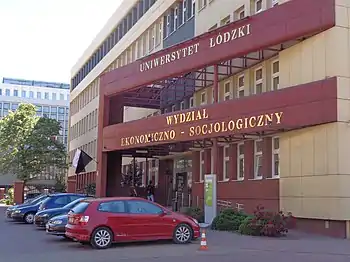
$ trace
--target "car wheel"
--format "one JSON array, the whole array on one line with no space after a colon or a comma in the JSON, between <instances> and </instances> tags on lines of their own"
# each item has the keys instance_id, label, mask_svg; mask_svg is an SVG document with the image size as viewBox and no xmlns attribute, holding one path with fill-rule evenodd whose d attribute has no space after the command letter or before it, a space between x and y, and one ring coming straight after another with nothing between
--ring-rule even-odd
<instances>
[{"instance_id":1,"label":"car wheel","mask_svg":"<svg viewBox=\"0 0 350 262\"><path fill-rule=\"evenodd\" d=\"M177 244L185 244L190 243L193 237L193 231L191 227L189 225L185 224L179 224L175 229L173 236L173 241Z\"/></svg>"},{"instance_id":2,"label":"car wheel","mask_svg":"<svg viewBox=\"0 0 350 262\"><path fill-rule=\"evenodd\" d=\"M97 249L105 249L110 247L113 241L113 234L110 229L109 229L105 227L100 227L96 229L95 229L93 233L90 241L92 246Z\"/></svg>"},{"instance_id":3,"label":"car wheel","mask_svg":"<svg viewBox=\"0 0 350 262\"><path fill-rule=\"evenodd\" d=\"M25 214L24 218L24 222L28 224L32 224L34 222L34 218L35 214L33 213L29 213Z\"/></svg>"}]
</instances>

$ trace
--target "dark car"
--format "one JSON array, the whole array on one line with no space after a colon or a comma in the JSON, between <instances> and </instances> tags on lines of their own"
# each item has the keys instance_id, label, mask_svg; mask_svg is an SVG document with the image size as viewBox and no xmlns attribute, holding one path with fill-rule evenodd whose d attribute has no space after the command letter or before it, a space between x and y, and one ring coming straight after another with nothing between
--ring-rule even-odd
<instances>
[{"instance_id":1,"label":"dark car","mask_svg":"<svg viewBox=\"0 0 350 262\"><path fill-rule=\"evenodd\" d=\"M20 208L35 204L39 202L40 202L48 196L44 194L42 194L32 199L28 200L24 203L19 205L12 206L7 208L5 212L7 218L12 218L12 215L13 211L19 208Z\"/></svg>"},{"instance_id":2,"label":"dark car","mask_svg":"<svg viewBox=\"0 0 350 262\"><path fill-rule=\"evenodd\" d=\"M188 243L200 236L200 227L197 220L185 215L173 212L158 204L141 198L125 197L116 197L114 198L102 198L82 201L68 213L68 222L66 226L66 236L76 241L83 243L90 243L94 248L103 249L110 247L113 242L146 241L172 239L175 243L182 244Z\"/></svg>"},{"instance_id":3,"label":"dark car","mask_svg":"<svg viewBox=\"0 0 350 262\"><path fill-rule=\"evenodd\" d=\"M62 236L66 238L67 238L65 235L65 226L67 225L68 219L68 215L66 214L64 215L62 215L56 216L52 218L47 222L46 227L46 232L51 235Z\"/></svg>"},{"instance_id":4,"label":"dark car","mask_svg":"<svg viewBox=\"0 0 350 262\"><path fill-rule=\"evenodd\" d=\"M11 218L18 221L22 221L28 224L29 224L33 223L35 214L36 214L42 202L50 196L48 195L44 196L44 197L25 205L17 207L18 208L13 209L11 214Z\"/></svg>"},{"instance_id":5,"label":"dark car","mask_svg":"<svg viewBox=\"0 0 350 262\"><path fill-rule=\"evenodd\" d=\"M87 198L79 198L62 207L58 208L47 209L40 211L37 212L34 219L34 223L39 227L44 227L49 220L50 219L53 217L60 215L66 214L79 203L83 200L89 199Z\"/></svg>"},{"instance_id":6,"label":"dark car","mask_svg":"<svg viewBox=\"0 0 350 262\"><path fill-rule=\"evenodd\" d=\"M38 211L42 211L48 209L59 208L63 207L68 204L77 199L86 197L88 196L84 194L68 193L58 193L54 194L50 194L48 198L44 199L46 200L42 202L38 210Z\"/></svg>"}]
</instances>

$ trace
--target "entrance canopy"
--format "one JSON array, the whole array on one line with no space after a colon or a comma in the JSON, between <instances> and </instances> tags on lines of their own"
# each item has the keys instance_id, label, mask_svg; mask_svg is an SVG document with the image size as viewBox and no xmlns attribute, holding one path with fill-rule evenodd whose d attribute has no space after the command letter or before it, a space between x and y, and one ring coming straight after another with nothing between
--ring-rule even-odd
<instances>
[{"instance_id":1,"label":"entrance canopy","mask_svg":"<svg viewBox=\"0 0 350 262\"><path fill-rule=\"evenodd\" d=\"M135 155L142 154L142 148L146 147L159 155L168 154L171 150L187 148L192 145L190 141L205 141L216 136L228 142L243 138L250 134L265 134L329 122L336 121L336 78L269 93L208 105L191 110L180 111L169 114L118 124L110 119L110 107L106 105L113 98L127 106L159 109L161 104L161 93L168 89L183 89L185 96L192 96L196 90L215 85L221 80L274 56L284 49L298 43L335 25L335 0L293 0L250 17L240 20L153 54L105 74L101 76L100 92L99 135L99 150L106 152L118 150ZM189 90L186 86L186 81L192 81Z\"/></svg>"}]
</instances>

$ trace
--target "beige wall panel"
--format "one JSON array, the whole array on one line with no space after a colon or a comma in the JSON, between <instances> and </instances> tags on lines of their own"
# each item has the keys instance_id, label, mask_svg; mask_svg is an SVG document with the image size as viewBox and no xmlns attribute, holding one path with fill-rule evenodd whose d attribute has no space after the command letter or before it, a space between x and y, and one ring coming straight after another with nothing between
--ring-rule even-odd
<instances>
[{"instance_id":1,"label":"beige wall panel","mask_svg":"<svg viewBox=\"0 0 350 262\"><path fill-rule=\"evenodd\" d=\"M325 173L329 173L328 170L328 156L327 151L328 153L327 146L327 128L325 127L323 128L317 128L313 130L314 136L314 143L313 147L314 157L314 165L313 174L316 175L324 175Z\"/></svg>"},{"instance_id":2,"label":"beige wall panel","mask_svg":"<svg viewBox=\"0 0 350 262\"><path fill-rule=\"evenodd\" d=\"M303 196L302 185L302 181L301 177L289 177L285 178L280 178L280 197L301 197Z\"/></svg>"},{"instance_id":3,"label":"beige wall panel","mask_svg":"<svg viewBox=\"0 0 350 262\"><path fill-rule=\"evenodd\" d=\"M290 212L296 217L302 217L303 213L302 208L303 210L302 202L302 198L300 197L282 197L281 195L280 200L280 210L281 210L285 212Z\"/></svg>"},{"instance_id":4,"label":"beige wall panel","mask_svg":"<svg viewBox=\"0 0 350 262\"><path fill-rule=\"evenodd\" d=\"M295 137L295 139L300 141L300 146L297 148L300 150L298 154L300 156L301 162L301 174L304 176L314 175L314 160L315 156L314 149L314 136L313 132L303 132L300 136L300 138Z\"/></svg>"},{"instance_id":5,"label":"beige wall panel","mask_svg":"<svg viewBox=\"0 0 350 262\"><path fill-rule=\"evenodd\" d=\"M336 5L335 9L336 13L336 25L342 27L349 27L349 22L348 11L349 7ZM348 2L349 4L349 1Z\"/></svg>"},{"instance_id":6,"label":"beige wall panel","mask_svg":"<svg viewBox=\"0 0 350 262\"><path fill-rule=\"evenodd\" d=\"M350 8L350 1L346 0L335 0L336 4L336 5L341 6L347 7Z\"/></svg>"},{"instance_id":7,"label":"beige wall panel","mask_svg":"<svg viewBox=\"0 0 350 262\"><path fill-rule=\"evenodd\" d=\"M347 123L338 123L338 144L338 170L339 174L344 174L349 175L350 173L350 125ZM350 182L348 185L350 186Z\"/></svg>"},{"instance_id":8,"label":"beige wall panel","mask_svg":"<svg viewBox=\"0 0 350 262\"><path fill-rule=\"evenodd\" d=\"M335 76L339 76L350 77L350 69L349 62L350 64L349 43L349 29L341 27L333 27L325 32L326 36L325 41L326 39L326 76L329 77Z\"/></svg>"},{"instance_id":9,"label":"beige wall panel","mask_svg":"<svg viewBox=\"0 0 350 262\"><path fill-rule=\"evenodd\" d=\"M327 152L327 168L326 172L323 173L328 174L338 174L338 146L337 148L338 143L338 139L337 134L338 124L336 123L331 123L333 124L329 124L320 126L320 128L325 128L327 136L326 135L325 139L327 143L327 147L323 150Z\"/></svg>"}]
</instances>

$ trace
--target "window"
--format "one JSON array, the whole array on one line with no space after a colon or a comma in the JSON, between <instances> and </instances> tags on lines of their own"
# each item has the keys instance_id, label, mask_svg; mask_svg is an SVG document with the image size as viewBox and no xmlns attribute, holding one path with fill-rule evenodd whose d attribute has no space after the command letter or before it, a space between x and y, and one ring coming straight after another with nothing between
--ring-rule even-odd
<instances>
[{"instance_id":1,"label":"window","mask_svg":"<svg viewBox=\"0 0 350 262\"><path fill-rule=\"evenodd\" d=\"M167 19L166 23L166 27L167 35L165 36L169 36L172 31L171 32L171 28L170 24L172 24L170 22L171 18L169 13L166 17L166 21Z\"/></svg>"},{"instance_id":2,"label":"window","mask_svg":"<svg viewBox=\"0 0 350 262\"><path fill-rule=\"evenodd\" d=\"M229 174L229 159L230 161L229 154L229 150L230 146L228 145L223 147L223 179L224 181L228 181L230 177Z\"/></svg>"},{"instance_id":3,"label":"window","mask_svg":"<svg viewBox=\"0 0 350 262\"><path fill-rule=\"evenodd\" d=\"M41 92L37 92L37 98L40 99L41 99Z\"/></svg>"},{"instance_id":4,"label":"window","mask_svg":"<svg viewBox=\"0 0 350 262\"><path fill-rule=\"evenodd\" d=\"M172 107L172 112L175 112L176 110L176 106L174 104Z\"/></svg>"},{"instance_id":5,"label":"window","mask_svg":"<svg viewBox=\"0 0 350 262\"><path fill-rule=\"evenodd\" d=\"M257 140L255 141L254 150L254 177L255 179L259 179L262 178L262 151L263 141L261 140Z\"/></svg>"},{"instance_id":6,"label":"window","mask_svg":"<svg viewBox=\"0 0 350 262\"><path fill-rule=\"evenodd\" d=\"M237 163L237 168L238 166L237 175L237 180L244 180L244 143L241 143L237 145L237 158L238 156Z\"/></svg>"},{"instance_id":7,"label":"window","mask_svg":"<svg viewBox=\"0 0 350 262\"><path fill-rule=\"evenodd\" d=\"M272 64L272 91L275 91L279 89L279 61L274 61Z\"/></svg>"},{"instance_id":8,"label":"window","mask_svg":"<svg viewBox=\"0 0 350 262\"><path fill-rule=\"evenodd\" d=\"M278 5L278 0L272 0L272 7L274 7Z\"/></svg>"},{"instance_id":9,"label":"window","mask_svg":"<svg viewBox=\"0 0 350 262\"><path fill-rule=\"evenodd\" d=\"M244 97L244 88L245 84L244 79L244 75L242 75L238 77L237 90L237 97L239 98Z\"/></svg>"},{"instance_id":10,"label":"window","mask_svg":"<svg viewBox=\"0 0 350 262\"><path fill-rule=\"evenodd\" d=\"M244 5L240 7L235 13L235 20L239 20L244 18L245 16L245 9Z\"/></svg>"},{"instance_id":11,"label":"window","mask_svg":"<svg viewBox=\"0 0 350 262\"><path fill-rule=\"evenodd\" d=\"M255 0L255 12L258 13L259 13L263 10L262 5L262 0Z\"/></svg>"},{"instance_id":12,"label":"window","mask_svg":"<svg viewBox=\"0 0 350 262\"><path fill-rule=\"evenodd\" d=\"M199 0L198 5L198 9L200 10L206 7L207 3L207 0Z\"/></svg>"},{"instance_id":13,"label":"window","mask_svg":"<svg viewBox=\"0 0 350 262\"><path fill-rule=\"evenodd\" d=\"M272 155L273 153L272 159L273 163L272 164L272 177L279 177L280 175L280 170L279 153L280 146L279 143L279 139L278 137L274 137L272 140L273 145L272 146Z\"/></svg>"},{"instance_id":14,"label":"window","mask_svg":"<svg viewBox=\"0 0 350 262\"><path fill-rule=\"evenodd\" d=\"M27 92L24 90L22 90L21 95L21 97L27 97Z\"/></svg>"},{"instance_id":15,"label":"window","mask_svg":"<svg viewBox=\"0 0 350 262\"><path fill-rule=\"evenodd\" d=\"M57 197L54 201L54 204L59 205L65 205L69 203L70 201L70 200L69 196L59 196L61 197Z\"/></svg>"},{"instance_id":16,"label":"window","mask_svg":"<svg viewBox=\"0 0 350 262\"><path fill-rule=\"evenodd\" d=\"M34 92L33 91L29 91L29 96L30 98L34 98Z\"/></svg>"},{"instance_id":17,"label":"window","mask_svg":"<svg viewBox=\"0 0 350 262\"><path fill-rule=\"evenodd\" d=\"M204 151L200 151L200 181L201 183L204 179L205 167L204 157L205 151L203 150Z\"/></svg>"},{"instance_id":18,"label":"window","mask_svg":"<svg viewBox=\"0 0 350 262\"><path fill-rule=\"evenodd\" d=\"M182 13L183 11L182 18L182 24L184 24L186 20L187 16L187 0L183 0L182 5Z\"/></svg>"},{"instance_id":19,"label":"window","mask_svg":"<svg viewBox=\"0 0 350 262\"><path fill-rule=\"evenodd\" d=\"M217 24L213 25L212 27L210 27L208 31L211 31L216 29L217 28Z\"/></svg>"},{"instance_id":20,"label":"window","mask_svg":"<svg viewBox=\"0 0 350 262\"><path fill-rule=\"evenodd\" d=\"M64 100L64 94L60 94L60 100Z\"/></svg>"},{"instance_id":21,"label":"window","mask_svg":"<svg viewBox=\"0 0 350 262\"><path fill-rule=\"evenodd\" d=\"M194 99L192 96L189 100L189 107L192 108L193 108L194 104Z\"/></svg>"},{"instance_id":22,"label":"window","mask_svg":"<svg viewBox=\"0 0 350 262\"><path fill-rule=\"evenodd\" d=\"M18 97L18 90L14 90L13 93L14 96L17 97Z\"/></svg>"},{"instance_id":23,"label":"window","mask_svg":"<svg viewBox=\"0 0 350 262\"><path fill-rule=\"evenodd\" d=\"M221 20L220 24L222 25L220 26L223 26L230 23L230 15Z\"/></svg>"},{"instance_id":24,"label":"window","mask_svg":"<svg viewBox=\"0 0 350 262\"><path fill-rule=\"evenodd\" d=\"M192 18L195 14L195 4L196 0L192 0L191 16Z\"/></svg>"},{"instance_id":25,"label":"window","mask_svg":"<svg viewBox=\"0 0 350 262\"><path fill-rule=\"evenodd\" d=\"M180 104L180 110L184 110L185 108L185 103L183 100Z\"/></svg>"},{"instance_id":26,"label":"window","mask_svg":"<svg viewBox=\"0 0 350 262\"><path fill-rule=\"evenodd\" d=\"M80 202L78 205L73 208L72 207L72 212L75 214L83 214L87 209L90 204L89 202Z\"/></svg>"},{"instance_id":27,"label":"window","mask_svg":"<svg viewBox=\"0 0 350 262\"><path fill-rule=\"evenodd\" d=\"M201 105L206 103L206 92L202 92L204 93L201 93L201 99L200 102L201 100Z\"/></svg>"},{"instance_id":28,"label":"window","mask_svg":"<svg viewBox=\"0 0 350 262\"><path fill-rule=\"evenodd\" d=\"M164 211L158 206L157 206L154 204L144 201L127 201L128 210L130 214L160 214Z\"/></svg>"},{"instance_id":29,"label":"window","mask_svg":"<svg viewBox=\"0 0 350 262\"><path fill-rule=\"evenodd\" d=\"M5 95L8 96L10 96L10 89L6 89L5 91Z\"/></svg>"},{"instance_id":30,"label":"window","mask_svg":"<svg viewBox=\"0 0 350 262\"><path fill-rule=\"evenodd\" d=\"M56 93L52 93L52 100L56 100L57 96L56 98Z\"/></svg>"},{"instance_id":31,"label":"window","mask_svg":"<svg viewBox=\"0 0 350 262\"><path fill-rule=\"evenodd\" d=\"M224 85L224 101L230 100L231 98L231 82L226 82Z\"/></svg>"},{"instance_id":32,"label":"window","mask_svg":"<svg viewBox=\"0 0 350 262\"><path fill-rule=\"evenodd\" d=\"M107 201L109 202L104 202L100 203L98 207L98 211L102 212L117 213L126 213L125 205L124 201Z\"/></svg>"},{"instance_id":33,"label":"window","mask_svg":"<svg viewBox=\"0 0 350 262\"><path fill-rule=\"evenodd\" d=\"M44 95L45 99L49 99L49 93L47 92L46 91Z\"/></svg>"},{"instance_id":34,"label":"window","mask_svg":"<svg viewBox=\"0 0 350 262\"><path fill-rule=\"evenodd\" d=\"M254 89L255 94L260 94L264 91L262 90L263 88L263 72L262 68L259 68L255 70L255 76L254 78L255 82L254 86L255 90Z\"/></svg>"},{"instance_id":35,"label":"window","mask_svg":"<svg viewBox=\"0 0 350 262\"><path fill-rule=\"evenodd\" d=\"M0 89L0 95L2 95L2 89Z\"/></svg>"},{"instance_id":36,"label":"window","mask_svg":"<svg viewBox=\"0 0 350 262\"><path fill-rule=\"evenodd\" d=\"M176 30L178 26L178 10L177 6L174 10L174 30Z\"/></svg>"}]
</instances>

